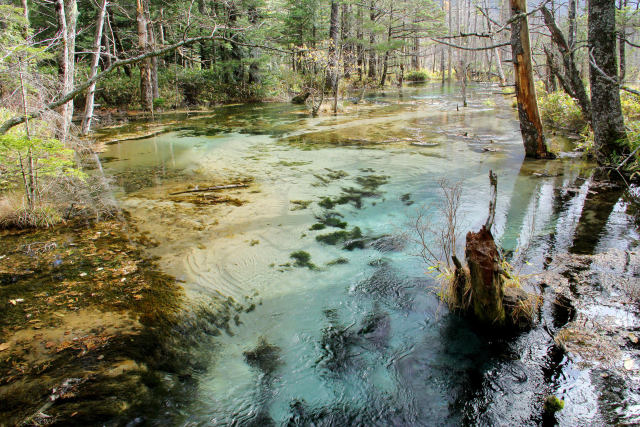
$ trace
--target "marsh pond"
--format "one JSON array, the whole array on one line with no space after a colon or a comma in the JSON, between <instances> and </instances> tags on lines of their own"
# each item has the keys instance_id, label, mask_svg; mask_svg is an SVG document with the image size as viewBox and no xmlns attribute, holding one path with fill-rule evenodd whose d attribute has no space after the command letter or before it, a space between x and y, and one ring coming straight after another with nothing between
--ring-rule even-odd
<instances>
[{"instance_id":1,"label":"marsh pond","mask_svg":"<svg viewBox=\"0 0 640 427\"><path fill-rule=\"evenodd\" d=\"M593 181L593 165L575 154L573 142L557 135L552 141L557 160L525 160L516 111L495 85L470 86L468 107L461 108L457 86L428 85L368 93L360 103L346 101L344 113L311 117L303 107L282 103L230 105L203 112L165 115L97 131L96 139L104 145L99 164L91 173L105 174L121 212L120 218L77 229L72 224L52 230L5 232L0 252L2 307L0 425L57 423L61 425L371 426L466 425L632 425L640 423L640 387L638 215L631 193ZM460 184L460 232L477 230L487 217L490 169L498 175L497 207L493 232L499 246L528 289L541 297L533 328L507 336L489 335L461 316L450 313L439 297L438 279L418 255L414 224L420 215L430 215L438 225L443 181ZM561 411L544 410L550 395L565 403Z\"/></svg>"}]
</instances>

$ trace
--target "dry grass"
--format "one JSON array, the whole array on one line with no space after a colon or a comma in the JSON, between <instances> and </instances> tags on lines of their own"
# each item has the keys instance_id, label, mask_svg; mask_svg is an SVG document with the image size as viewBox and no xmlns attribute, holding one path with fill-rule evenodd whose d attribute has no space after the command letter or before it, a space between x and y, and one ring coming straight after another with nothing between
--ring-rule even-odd
<instances>
[{"instance_id":1,"label":"dry grass","mask_svg":"<svg viewBox=\"0 0 640 427\"><path fill-rule=\"evenodd\" d=\"M18 229L29 228L48 228L64 221L62 217L55 207L49 204L43 203L31 209L26 206L23 201L14 195L11 195L0 200L0 229L5 229L14 228Z\"/></svg>"}]
</instances>

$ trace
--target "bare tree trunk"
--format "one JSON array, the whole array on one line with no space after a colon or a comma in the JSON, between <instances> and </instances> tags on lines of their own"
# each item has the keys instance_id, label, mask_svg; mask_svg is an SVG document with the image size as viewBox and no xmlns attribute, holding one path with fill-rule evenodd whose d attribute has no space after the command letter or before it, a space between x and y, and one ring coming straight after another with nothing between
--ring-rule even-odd
<instances>
[{"instance_id":1,"label":"bare tree trunk","mask_svg":"<svg viewBox=\"0 0 640 427\"><path fill-rule=\"evenodd\" d=\"M142 109L149 111L152 109L153 102L153 98L151 76L151 58L147 58L140 62L140 100ZM149 51L149 40L147 22L147 5L145 0L136 0L137 33L138 39L138 47L141 52L145 53Z\"/></svg>"},{"instance_id":2,"label":"bare tree trunk","mask_svg":"<svg viewBox=\"0 0 640 427\"><path fill-rule=\"evenodd\" d=\"M67 94L73 91L74 83L75 49L75 39L77 16L77 5L75 0L56 0L56 8L58 23L58 27L61 39L60 49L58 53L59 71L59 78L61 93ZM73 100L60 107L59 111L61 116L58 132L59 139L64 143L66 143L71 124L73 113Z\"/></svg>"},{"instance_id":3,"label":"bare tree trunk","mask_svg":"<svg viewBox=\"0 0 640 427\"><path fill-rule=\"evenodd\" d=\"M555 65L553 60L553 56L549 50L545 49L547 56L547 63L550 67L552 71L559 79L561 84L567 93L576 100L581 109L584 118L587 122L591 122L591 102L585 88L579 72L575 63L573 51L565 40L563 34L556 24L550 11L542 7L542 12L545 23L551 34L552 41L558 49L562 56L565 72L565 76L560 72Z\"/></svg>"},{"instance_id":4,"label":"bare tree trunk","mask_svg":"<svg viewBox=\"0 0 640 427\"><path fill-rule=\"evenodd\" d=\"M25 20L24 36L26 40L27 39L29 34L29 28L30 24L29 17L29 10L27 0L22 0L23 15Z\"/></svg>"},{"instance_id":5,"label":"bare tree trunk","mask_svg":"<svg viewBox=\"0 0 640 427\"><path fill-rule=\"evenodd\" d=\"M372 27L370 31L369 44L369 61L368 78L374 78L376 74L376 57L374 48L375 42L375 33ZM374 0L371 0L370 5L370 21L372 26L374 25L376 16L375 13L375 7Z\"/></svg>"},{"instance_id":6,"label":"bare tree trunk","mask_svg":"<svg viewBox=\"0 0 640 427\"><path fill-rule=\"evenodd\" d=\"M393 6L390 7L390 12L387 41L387 49L385 52L383 63L383 67L381 79L380 84L381 88L385 84L387 75L388 68L389 52L389 48L391 40L392 29L393 17Z\"/></svg>"},{"instance_id":7,"label":"bare tree trunk","mask_svg":"<svg viewBox=\"0 0 640 427\"><path fill-rule=\"evenodd\" d=\"M101 54L102 36L106 8L107 6L107 0L102 0L102 4L96 20L96 28L93 46L94 50L91 67L90 78L94 78L97 74ZM81 126L81 134L86 135L89 133L93 116L95 91L96 84L94 82L89 88L87 92L84 113Z\"/></svg>"},{"instance_id":8,"label":"bare tree trunk","mask_svg":"<svg viewBox=\"0 0 640 427\"><path fill-rule=\"evenodd\" d=\"M531 158L549 158L553 157L546 147L542 124L538 108L533 76L533 72L528 24L526 13L526 0L510 0L512 16L523 15L523 17L514 21L511 26L511 37L512 59L514 66L515 84L521 132L525 149L525 156Z\"/></svg>"},{"instance_id":9,"label":"bare tree trunk","mask_svg":"<svg viewBox=\"0 0 640 427\"><path fill-rule=\"evenodd\" d=\"M451 79L452 69L452 47L448 45L448 55L447 64L448 62L447 69L447 79L450 83ZM453 26L452 3L453 0L449 0L448 2L448 6L449 22L448 21L449 27L448 25L449 31L449 35L451 35L452 30Z\"/></svg>"},{"instance_id":10,"label":"bare tree trunk","mask_svg":"<svg viewBox=\"0 0 640 427\"><path fill-rule=\"evenodd\" d=\"M568 31L569 32L568 37L568 46L572 51L575 46L575 40L576 30L575 26L576 10L576 0L569 0L568 13L569 28Z\"/></svg>"},{"instance_id":11,"label":"bare tree trunk","mask_svg":"<svg viewBox=\"0 0 640 427\"><path fill-rule=\"evenodd\" d=\"M441 48L441 83L443 87L445 83L445 55L444 48Z\"/></svg>"},{"instance_id":12,"label":"bare tree trunk","mask_svg":"<svg viewBox=\"0 0 640 427\"><path fill-rule=\"evenodd\" d=\"M496 59L496 66L498 69L498 77L500 80L500 86L503 86L507 84L507 80L504 75L504 71L502 68L502 58L500 58L500 51L497 47L493 49L493 53ZM486 13L485 17L487 22L487 29L490 35L491 33L491 19L489 19L489 8L487 7L485 1L485 7ZM491 44L495 44L493 37L490 37ZM491 67L491 65L488 66Z\"/></svg>"},{"instance_id":13,"label":"bare tree trunk","mask_svg":"<svg viewBox=\"0 0 640 427\"><path fill-rule=\"evenodd\" d=\"M625 50L626 44L626 16L623 11L623 17L620 24L620 28L618 45L619 49L619 80L621 84L623 83L625 78L626 72L626 54ZM619 8L622 12L627 5L627 0L619 0Z\"/></svg>"},{"instance_id":14,"label":"bare tree trunk","mask_svg":"<svg viewBox=\"0 0 640 427\"><path fill-rule=\"evenodd\" d=\"M588 39L590 51L590 73L592 116L592 124L594 132L594 143L596 151L596 159L600 165L610 165L617 155L622 155L626 149L626 135L619 94L619 84L617 78L615 14L615 4L613 0L590 0L588 6L588 17L589 21L588 34Z\"/></svg>"},{"instance_id":15,"label":"bare tree trunk","mask_svg":"<svg viewBox=\"0 0 640 427\"><path fill-rule=\"evenodd\" d=\"M152 98L154 100L159 98L158 69L158 57L155 56L151 58L151 76ZM147 33L149 38L149 42L150 50L156 50L156 44L155 35L152 24L149 20L147 23ZM206 42L203 40L202 44Z\"/></svg>"},{"instance_id":16,"label":"bare tree trunk","mask_svg":"<svg viewBox=\"0 0 640 427\"><path fill-rule=\"evenodd\" d=\"M357 45L357 60L358 78L361 82L363 73L363 61L364 51L362 42L363 38L362 21L363 19L362 6L358 4L357 7L357 27L356 31Z\"/></svg>"},{"instance_id":17,"label":"bare tree trunk","mask_svg":"<svg viewBox=\"0 0 640 427\"><path fill-rule=\"evenodd\" d=\"M329 35L330 40L329 51L329 72L327 76L327 84L331 89L333 93L337 87L338 67L338 22L339 6L337 0L331 0L331 7Z\"/></svg>"}]
</instances>

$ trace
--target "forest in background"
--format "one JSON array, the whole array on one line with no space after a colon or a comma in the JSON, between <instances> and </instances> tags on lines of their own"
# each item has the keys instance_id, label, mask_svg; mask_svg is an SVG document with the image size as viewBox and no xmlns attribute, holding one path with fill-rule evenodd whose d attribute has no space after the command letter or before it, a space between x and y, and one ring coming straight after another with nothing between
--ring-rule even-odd
<instances>
[{"instance_id":1,"label":"forest in background","mask_svg":"<svg viewBox=\"0 0 640 427\"><path fill-rule=\"evenodd\" d=\"M580 135L582 145L607 171L628 181L636 172L640 109L639 92L632 87L639 73L638 4L627 0L551 1L527 5L523 0L483 1L380 0L226 1L157 2L141 0L132 1L24 0L0 3L0 76L1 185L6 190L24 188L24 204L3 210L22 212L6 221L7 225L57 222L28 214L42 204L45 187L85 187L87 199L100 192L93 184L88 187L79 159L92 158L91 142L84 138L94 127L112 123L111 118L134 110L152 115L162 110L208 108L222 103L279 100L289 100L306 105L312 115L329 112L338 113L347 98L359 103L367 89L402 86L408 82L459 83L462 106L466 107L466 89L469 81L500 83L506 96L515 93L526 157L553 158L546 145L543 125ZM55 185L42 184L53 175ZM82 205L81 199L64 205ZM58 188L57 195L70 193Z\"/></svg>"}]
</instances>

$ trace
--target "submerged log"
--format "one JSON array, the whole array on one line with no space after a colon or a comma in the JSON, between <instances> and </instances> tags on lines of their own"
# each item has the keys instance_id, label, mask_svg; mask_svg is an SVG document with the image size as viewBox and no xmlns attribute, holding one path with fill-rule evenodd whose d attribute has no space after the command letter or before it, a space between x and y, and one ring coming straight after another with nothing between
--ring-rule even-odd
<instances>
[{"instance_id":1,"label":"submerged log","mask_svg":"<svg viewBox=\"0 0 640 427\"><path fill-rule=\"evenodd\" d=\"M170 196L177 195L191 193L207 192L228 189L239 188L245 188L249 186L248 184L231 184L229 185L225 185L209 187L204 188L200 189L198 188L190 190L181 191L179 192L169 193Z\"/></svg>"}]
</instances>

